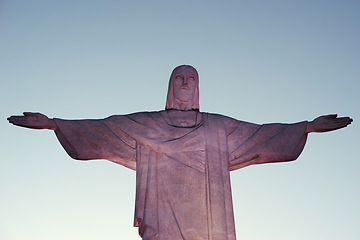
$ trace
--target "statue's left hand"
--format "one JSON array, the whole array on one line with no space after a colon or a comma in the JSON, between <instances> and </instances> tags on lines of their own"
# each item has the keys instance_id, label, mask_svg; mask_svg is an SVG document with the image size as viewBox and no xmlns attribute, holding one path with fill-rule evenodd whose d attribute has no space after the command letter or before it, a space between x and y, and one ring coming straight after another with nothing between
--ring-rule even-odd
<instances>
[{"instance_id":1,"label":"statue's left hand","mask_svg":"<svg viewBox=\"0 0 360 240\"><path fill-rule=\"evenodd\" d=\"M55 122L53 119L49 119L46 115L39 113L28 112L24 112L22 116L10 116L10 117L6 119L11 123L18 126L34 129L45 129L56 130L57 127Z\"/></svg>"},{"instance_id":2,"label":"statue's left hand","mask_svg":"<svg viewBox=\"0 0 360 240\"><path fill-rule=\"evenodd\" d=\"M314 132L326 132L335 130L346 127L348 125L353 121L350 117L337 117L337 114L330 114L332 115L327 115L321 116L317 118L310 122L308 122L306 131L307 133Z\"/></svg>"}]
</instances>

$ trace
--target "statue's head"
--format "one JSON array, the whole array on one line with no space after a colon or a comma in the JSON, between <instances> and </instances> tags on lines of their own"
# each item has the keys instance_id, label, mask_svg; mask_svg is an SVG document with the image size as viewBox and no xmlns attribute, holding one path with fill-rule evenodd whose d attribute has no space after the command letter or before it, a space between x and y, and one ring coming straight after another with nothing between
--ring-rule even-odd
<instances>
[{"instance_id":1,"label":"statue's head","mask_svg":"<svg viewBox=\"0 0 360 240\"><path fill-rule=\"evenodd\" d=\"M185 110L199 110L199 79L198 74L195 68L191 66L187 65L180 65L173 70L170 77L168 91L166 106L166 110L172 109Z\"/></svg>"}]
</instances>

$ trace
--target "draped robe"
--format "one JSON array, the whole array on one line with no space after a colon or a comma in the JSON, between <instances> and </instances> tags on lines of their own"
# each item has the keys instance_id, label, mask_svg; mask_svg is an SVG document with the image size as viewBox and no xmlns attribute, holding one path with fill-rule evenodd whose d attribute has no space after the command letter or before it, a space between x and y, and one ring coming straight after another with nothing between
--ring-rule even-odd
<instances>
[{"instance_id":1,"label":"draped robe","mask_svg":"<svg viewBox=\"0 0 360 240\"><path fill-rule=\"evenodd\" d=\"M299 156L305 144L307 136L305 132L306 122L291 124L268 124L260 125L236 120L222 115L197 112L196 123L190 126L181 126L172 122L167 111L145 112L123 115L118 115L98 120L70 120L54 119L58 127L55 132L60 142L66 151L72 158L81 160L100 159L106 159L122 165L136 171L136 194L134 226L138 227L140 236L145 240L154 239L158 240L183 239L231 240L236 239L231 192L229 172L252 164L289 161L294 160Z\"/></svg>"}]
</instances>

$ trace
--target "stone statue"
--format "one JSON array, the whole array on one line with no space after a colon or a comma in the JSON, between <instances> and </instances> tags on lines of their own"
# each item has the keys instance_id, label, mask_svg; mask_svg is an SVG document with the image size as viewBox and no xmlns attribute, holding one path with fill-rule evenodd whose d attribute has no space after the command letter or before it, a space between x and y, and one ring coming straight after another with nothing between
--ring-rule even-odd
<instances>
[{"instance_id":1,"label":"stone statue","mask_svg":"<svg viewBox=\"0 0 360 240\"><path fill-rule=\"evenodd\" d=\"M72 158L80 160L106 159L136 171L136 196L134 226L138 227L139 233L143 240L155 239L159 240L180 239L236 240L229 172L253 164L291 161L296 159L303 150L308 132L327 132L345 127L352 122L352 118L333 115L321 116L310 122L306 121L292 124L269 124L259 125L241 121L229 117L199 111L199 81L196 69L187 65L175 67L170 78L166 106L166 110L155 112L143 112L126 115L117 115L97 120L73 120L51 119L40 113L24 112L23 116L12 116L8 118L9 122L18 126L36 129L47 129L54 130L58 139L66 151Z\"/></svg>"}]
</instances>

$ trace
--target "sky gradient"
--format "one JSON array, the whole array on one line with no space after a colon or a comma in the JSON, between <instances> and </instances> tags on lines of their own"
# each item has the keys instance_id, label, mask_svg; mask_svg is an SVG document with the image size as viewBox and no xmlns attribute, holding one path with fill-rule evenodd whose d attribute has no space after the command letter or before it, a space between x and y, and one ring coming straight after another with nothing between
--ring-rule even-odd
<instances>
[{"instance_id":1,"label":"sky gradient","mask_svg":"<svg viewBox=\"0 0 360 240\"><path fill-rule=\"evenodd\" d=\"M94 1L2 0L0 4L0 96L1 100L0 143L1 148L0 187L0 240L59 240L140 239L133 225L135 190L135 172L102 159L85 162L72 160L62 148L51 131L19 128L7 123L6 117L28 111L41 112L51 117L70 119L104 118L110 115L164 109L169 77L173 68L181 64L190 64L198 70L200 78L200 110L229 116L241 120L257 123L283 122L290 123L313 119L319 115L335 113L353 118L354 122L347 128L329 133L309 135L307 145L296 162L251 166L232 172L231 176L237 240L296 240L311 239L322 240L337 239L360 240L360 157L356 151L359 147L360 90L360 1L339 1L199 1Z\"/></svg>"}]
</instances>

